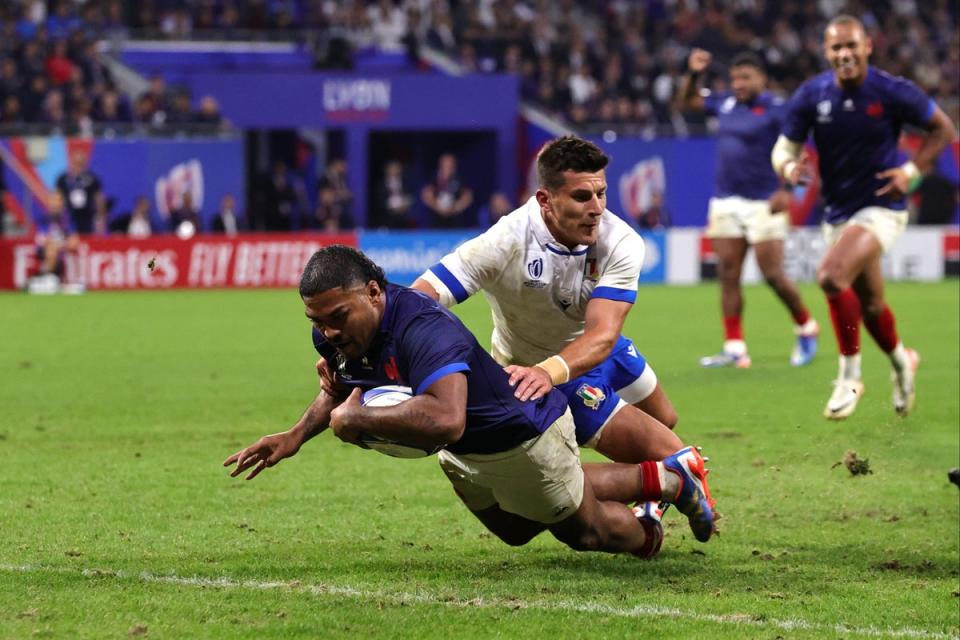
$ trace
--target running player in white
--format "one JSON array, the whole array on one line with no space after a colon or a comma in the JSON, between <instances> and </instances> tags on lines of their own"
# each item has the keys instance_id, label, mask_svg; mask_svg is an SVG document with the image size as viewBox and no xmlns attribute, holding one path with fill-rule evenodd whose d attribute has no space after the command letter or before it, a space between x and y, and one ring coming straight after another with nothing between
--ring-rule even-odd
<instances>
[{"instance_id":1,"label":"running player in white","mask_svg":"<svg viewBox=\"0 0 960 640\"><path fill-rule=\"evenodd\" d=\"M621 335L623 323L635 300L644 253L643 240L628 225L606 209L606 156L595 144L569 135L548 143L537 157L539 189L527 203L504 217L488 231L460 246L421 276L412 286L449 307L482 290L490 303L495 321L490 354L509 371L516 397L522 400L539 398L555 386L567 396L574 419L578 444L591 448L616 461L639 463L646 477L653 474L655 462L676 452L684 443L669 429L677 423L676 413L652 369L630 340ZM650 504L642 507L649 516L654 510Z\"/></svg>"}]
</instances>

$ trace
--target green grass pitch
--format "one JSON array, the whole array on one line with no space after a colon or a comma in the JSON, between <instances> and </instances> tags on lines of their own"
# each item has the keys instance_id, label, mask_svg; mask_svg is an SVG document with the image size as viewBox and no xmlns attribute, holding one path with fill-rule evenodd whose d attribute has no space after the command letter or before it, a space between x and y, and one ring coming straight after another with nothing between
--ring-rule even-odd
<instances>
[{"instance_id":1,"label":"green grass pitch","mask_svg":"<svg viewBox=\"0 0 960 640\"><path fill-rule=\"evenodd\" d=\"M650 360L680 413L679 434L712 457L712 486L722 517L720 537L705 545L694 542L681 515L668 513L663 553L653 562L602 554L575 554L545 534L524 548L510 548L486 533L457 500L433 460L397 461L341 443L326 432L294 457L250 482L229 478L220 462L263 433L286 429L317 391L308 323L293 291L126 293L96 293L78 297L0 296L0 638L271 638L442 637L951 638L960 636L960 494L945 473L960 462L960 286L952 280L938 284L892 284L887 289L903 338L922 354L915 414L900 420L892 413L888 364L864 332L865 396L855 417L832 424L820 417L836 368L836 350L822 296L808 285L802 291L824 330L819 358L808 368L792 369L787 363L792 337L787 313L764 287L747 287L745 328L754 364L750 370L702 370L696 360L721 346L716 286L642 288L626 329ZM484 301L476 298L459 311L485 344L491 323ZM874 474L854 477L836 464L850 448L869 461Z\"/></svg>"}]
</instances>

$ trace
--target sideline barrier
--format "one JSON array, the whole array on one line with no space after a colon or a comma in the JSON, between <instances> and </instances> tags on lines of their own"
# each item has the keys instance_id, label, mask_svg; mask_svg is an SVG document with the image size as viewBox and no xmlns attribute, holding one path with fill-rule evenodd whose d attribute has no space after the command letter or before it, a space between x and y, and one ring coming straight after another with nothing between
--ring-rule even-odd
<instances>
[{"instance_id":1,"label":"sideline barrier","mask_svg":"<svg viewBox=\"0 0 960 640\"><path fill-rule=\"evenodd\" d=\"M396 232L381 231L337 234L247 234L232 238L204 234L185 241L169 234L140 240L119 237L83 237L78 254L68 256L66 282L83 282L88 289L244 288L297 286L304 263L316 249L336 243L359 247L385 269L389 281L408 286L421 273L479 230L456 231ZM692 284L716 278L716 258L701 229L688 228L643 233L646 244L646 259L640 281L644 284ZM960 227L909 227L882 262L884 274L888 280L933 281L960 274ZM784 267L790 277L800 282L811 282L826 248L819 228L794 228L787 237ZM0 240L0 289L22 289L36 269L36 247L30 239ZM749 284L763 281L751 251L744 267L743 280Z\"/></svg>"},{"instance_id":2,"label":"sideline barrier","mask_svg":"<svg viewBox=\"0 0 960 640\"><path fill-rule=\"evenodd\" d=\"M81 282L92 290L130 289L296 287L306 260L319 248L336 243L357 246L356 234L247 234L232 238L214 235L201 235L185 241L169 234L139 240L120 237L83 237L77 254L67 254L65 282ZM22 289L37 268L36 247L30 240L1 240L0 245L0 289Z\"/></svg>"}]
</instances>

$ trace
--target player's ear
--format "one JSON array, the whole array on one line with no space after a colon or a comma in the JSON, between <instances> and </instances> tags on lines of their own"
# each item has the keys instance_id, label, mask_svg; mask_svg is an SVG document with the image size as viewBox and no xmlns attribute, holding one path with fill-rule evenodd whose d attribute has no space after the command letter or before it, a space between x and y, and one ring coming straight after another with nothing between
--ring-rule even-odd
<instances>
[{"instance_id":1,"label":"player's ear","mask_svg":"<svg viewBox=\"0 0 960 640\"><path fill-rule=\"evenodd\" d=\"M540 205L541 209L552 210L552 206L550 202L550 194L543 188L539 188L536 192L535 196L539 205Z\"/></svg>"},{"instance_id":2,"label":"player's ear","mask_svg":"<svg viewBox=\"0 0 960 640\"><path fill-rule=\"evenodd\" d=\"M367 294L371 301L375 300L382 294L382 289L379 284L376 280L369 280L366 287L367 291Z\"/></svg>"}]
</instances>

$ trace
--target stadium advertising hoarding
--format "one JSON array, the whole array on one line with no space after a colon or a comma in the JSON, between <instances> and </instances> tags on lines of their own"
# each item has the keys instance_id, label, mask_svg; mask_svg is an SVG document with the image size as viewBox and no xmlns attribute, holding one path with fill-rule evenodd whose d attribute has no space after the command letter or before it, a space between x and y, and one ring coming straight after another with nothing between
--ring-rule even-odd
<instances>
[{"instance_id":1,"label":"stadium advertising hoarding","mask_svg":"<svg viewBox=\"0 0 960 640\"><path fill-rule=\"evenodd\" d=\"M306 260L321 247L337 243L356 246L356 236L351 234L249 234L238 237L203 235L186 240L169 235L140 239L120 237L84 237L77 252L65 256L65 282L82 283L89 289L252 288L265 287L297 287ZM36 247L31 241L0 241L0 289L23 289L37 268Z\"/></svg>"},{"instance_id":2,"label":"stadium advertising hoarding","mask_svg":"<svg viewBox=\"0 0 960 640\"><path fill-rule=\"evenodd\" d=\"M465 229L454 231L400 231L396 232L382 231L363 232L359 234L359 248L363 251L376 263L382 267L390 281L402 285L410 285L421 274L462 243L481 232L476 229Z\"/></svg>"}]
</instances>

